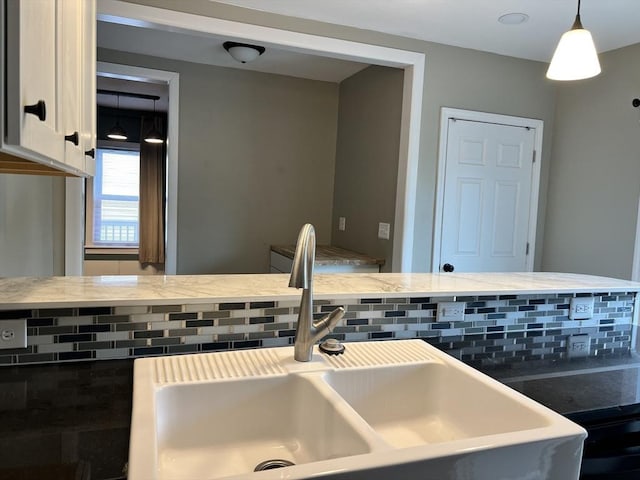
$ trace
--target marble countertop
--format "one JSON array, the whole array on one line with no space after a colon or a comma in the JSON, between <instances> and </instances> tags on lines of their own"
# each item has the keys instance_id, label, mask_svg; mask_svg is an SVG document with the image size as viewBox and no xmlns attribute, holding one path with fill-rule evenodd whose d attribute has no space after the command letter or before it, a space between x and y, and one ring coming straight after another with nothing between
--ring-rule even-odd
<instances>
[{"instance_id":1,"label":"marble countertop","mask_svg":"<svg viewBox=\"0 0 640 480\"><path fill-rule=\"evenodd\" d=\"M289 274L246 274L239 275L116 276L76 277L21 277L0 279L0 310L6 309L126 305L188 303L204 303L232 301L259 301L264 299L297 300L301 293L288 286ZM403 274L393 273L359 274L319 274L314 276L314 291L316 299L381 298L403 296L449 296L559 293L629 292L640 291L640 283L610 278L575 274L533 272L529 273L485 273Z\"/></svg>"},{"instance_id":2,"label":"marble countertop","mask_svg":"<svg viewBox=\"0 0 640 480\"><path fill-rule=\"evenodd\" d=\"M318 245L316 249L315 264L320 265L352 265L356 266L365 265L384 265L386 260L376 258L363 254L349 250L334 246L326 245ZM296 245L272 245L270 250L291 259L294 258Z\"/></svg>"}]
</instances>

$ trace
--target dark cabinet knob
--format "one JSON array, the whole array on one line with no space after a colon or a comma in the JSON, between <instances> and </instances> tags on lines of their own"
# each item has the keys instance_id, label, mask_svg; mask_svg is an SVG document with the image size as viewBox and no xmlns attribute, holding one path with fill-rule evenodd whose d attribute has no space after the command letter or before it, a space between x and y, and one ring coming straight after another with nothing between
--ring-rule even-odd
<instances>
[{"instance_id":1,"label":"dark cabinet knob","mask_svg":"<svg viewBox=\"0 0 640 480\"><path fill-rule=\"evenodd\" d=\"M46 121L46 104L44 100L39 100L36 104L24 106L24 112L30 114L36 115L40 121Z\"/></svg>"},{"instance_id":2,"label":"dark cabinet knob","mask_svg":"<svg viewBox=\"0 0 640 480\"><path fill-rule=\"evenodd\" d=\"M67 135L64 137L66 142L67 141L72 143L76 146L80 145L79 144L79 135L77 131L69 135Z\"/></svg>"},{"instance_id":3,"label":"dark cabinet knob","mask_svg":"<svg viewBox=\"0 0 640 480\"><path fill-rule=\"evenodd\" d=\"M454 271L454 267L453 265L449 263L445 263L442 268L444 272L452 272Z\"/></svg>"},{"instance_id":4,"label":"dark cabinet knob","mask_svg":"<svg viewBox=\"0 0 640 480\"><path fill-rule=\"evenodd\" d=\"M91 149L84 152L86 156L88 156L95 159L95 150L96 149L92 148Z\"/></svg>"}]
</instances>

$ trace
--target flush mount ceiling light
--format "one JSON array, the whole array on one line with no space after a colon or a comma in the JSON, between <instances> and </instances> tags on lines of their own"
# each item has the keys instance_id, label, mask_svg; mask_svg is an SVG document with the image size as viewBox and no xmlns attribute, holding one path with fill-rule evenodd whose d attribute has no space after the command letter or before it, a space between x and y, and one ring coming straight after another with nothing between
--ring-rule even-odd
<instances>
[{"instance_id":1,"label":"flush mount ceiling light","mask_svg":"<svg viewBox=\"0 0 640 480\"><path fill-rule=\"evenodd\" d=\"M237 42L228 41L223 43L223 48L237 61L241 63L245 63L253 61L265 52L265 47Z\"/></svg>"},{"instance_id":2,"label":"flush mount ceiling light","mask_svg":"<svg viewBox=\"0 0 640 480\"><path fill-rule=\"evenodd\" d=\"M522 13L509 13L501 16L498 19L499 22L506 25L516 25L524 23L529 19L529 15Z\"/></svg>"},{"instance_id":3,"label":"flush mount ceiling light","mask_svg":"<svg viewBox=\"0 0 640 480\"><path fill-rule=\"evenodd\" d=\"M578 0L578 10L575 21L571 29L563 34L556 49L546 75L548 79L565 81L585 79L598 75L601 71L600 65L594 43L590 32L583 28L580 17L580 0Z\"/></svg>"},{"instance_id":4,"label":"flush mount ceiling light","mask_svg":"<svg viewBox=\"0 0 640 480\"><path fill-rule=\"evenodd\" d=\"M117 113L116 122L114 126L107 132L107 136L109 139L123 141L127 140L127 135L125 130L120 126L119 121L119 94L117 94Z\"/></svg>"}]
</instances>

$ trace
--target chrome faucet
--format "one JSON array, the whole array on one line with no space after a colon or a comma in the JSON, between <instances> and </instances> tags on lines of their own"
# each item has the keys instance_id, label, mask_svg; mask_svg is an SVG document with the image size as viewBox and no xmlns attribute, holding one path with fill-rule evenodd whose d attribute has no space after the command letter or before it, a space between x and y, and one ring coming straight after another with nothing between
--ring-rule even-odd
<instances>
[{"instance_id":1,"label":"chrome faucet","mask_svg":"<svg viewBox=\"0 0 640 480\"><path fill-rule=\"evenodd\" d=\"M295 337L294 352L294 359L301 362L307 362L311 360L312 356L313 345L320 339L329 333L332 329L344 315L344 308L340 307L318 320L313 321L313 271L315 258L316 242L314 227L310 224L305 224L300 231L297 242L289 285L290 287L303 289L300 305Z\"/></svg>"}]
</instances>

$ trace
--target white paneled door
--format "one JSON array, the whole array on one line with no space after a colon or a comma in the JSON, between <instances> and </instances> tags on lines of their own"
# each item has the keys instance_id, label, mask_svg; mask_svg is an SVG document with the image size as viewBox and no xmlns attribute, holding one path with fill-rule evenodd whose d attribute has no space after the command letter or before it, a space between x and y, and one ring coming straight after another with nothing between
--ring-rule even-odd
<instances>
[{"instance_id":1,"label":"white paneled door","mask_svg":"<svg viewBox=\"0 0 640 480\"><path fill-rule=\"evenodd\" d=\"M526 271L532 269L528 263L531 216L531 203L537 183L534 179L535 145L536 130L530 127L448 118L444 172L444 189L442 199L439 271L473 272Z\"/></svg>"}]
</instances>

